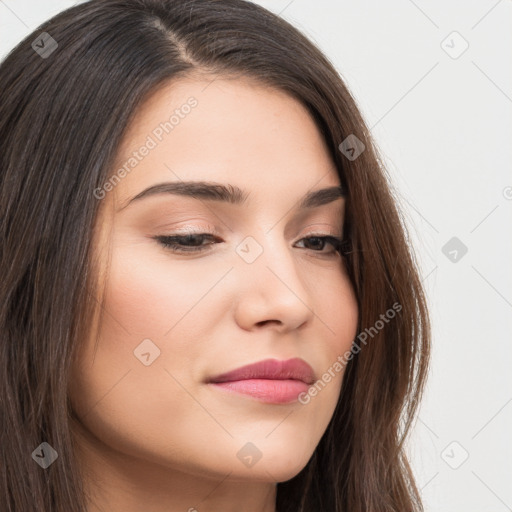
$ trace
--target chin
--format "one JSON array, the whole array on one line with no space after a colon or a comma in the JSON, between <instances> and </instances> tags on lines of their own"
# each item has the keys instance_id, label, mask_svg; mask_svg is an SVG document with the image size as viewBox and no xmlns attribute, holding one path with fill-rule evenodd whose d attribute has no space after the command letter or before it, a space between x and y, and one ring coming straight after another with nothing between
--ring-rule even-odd
<instances>
[{"instance_id":1,"label":"chin","mask_svg":"<svg viewBox=\"0 0 512 512\"><path fill-rule=\"evenodd\" d=\"M252 480L270 482L285 482L295 477L305 468L311 457L312 453L300 457L297 451L294 453L285 453L281 452L275 453L271 456L264 456L256 463L245 471L241 468L232 474L233 480L246 480L248 474Z\"/></svg>"}]
</instances>

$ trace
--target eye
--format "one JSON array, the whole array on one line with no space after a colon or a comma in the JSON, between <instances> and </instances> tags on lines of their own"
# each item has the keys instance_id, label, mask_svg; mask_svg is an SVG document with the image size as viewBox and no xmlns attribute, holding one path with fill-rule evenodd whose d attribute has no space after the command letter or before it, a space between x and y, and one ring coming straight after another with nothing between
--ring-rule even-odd
<instances>
[{"instance_id":1,"label":"eye","mask_svg":"<svg viewBox=\"0 0 512 512\"><path fill-rule=\"evenodd\" d=\"M179 254L194 253L204 252L210 250L215 243L222 242L220 238L211 233L190 233L185 235L163 235L154 237L161 245L172 252ZM298 243L306 242L306 248L314 252L324 255L334 255L338 253L342 254L346 242L341 238L332 236L318 235L313 235L300 239ZM324 251L327 244L332 247L331 251ZM209 243L202 243L209 240Z\"/></svg>"},{"instance_id":2,"label":"eye","mask_svg":"<svg viewBox=\"0 0 512 512\"><path fill-rule=\"evenodd\" d=\"M309 248L315 252L318 252L324 255L333 255L337 253L341 253L343 245L344 239L332 236L316 235L312 235L299 240L299 242L307 241L307 245L311 246ZM326 243L332 247L331 251L326 252L322 250L326 247Z\"/></svg>"},{"instance_id":3,"label":"eye","mask_svg":"<svg viewBox=\"0 0 512 512\"><path fill-rule=\"evenodd\" d=\"M157 236L155 238L161 245L175 253L195 253L203 251L209 246L213 245L214 241L207 244L202 244L206 239L215 240L221 240L211 233L189 233L191 234L183 235Z\"/></svg>"}]
</instances>

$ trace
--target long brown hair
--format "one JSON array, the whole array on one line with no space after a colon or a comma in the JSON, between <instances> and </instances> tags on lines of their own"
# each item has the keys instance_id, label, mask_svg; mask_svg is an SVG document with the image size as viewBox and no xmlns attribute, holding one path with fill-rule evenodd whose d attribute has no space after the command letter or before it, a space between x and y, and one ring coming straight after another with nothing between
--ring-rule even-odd
<instances>
[{"instance_id":1,"label":"long brown hair","mask_svg":"<svg viewBox=\"0 0 512 512\"><path fill-rule=\"evenodd\" d=\"M277 484L277 511L281 512L416 512L424 509L403 447L423 391L430 353L430 326L425 296L405 226L376 146L350 92L328 58L293 26L258 5L242 0L92 0L68 9L41 25L7 55L0 67L0 266L2 270L0 316L0 441L1 459L0 510L7 512L85 512L87 503L69 421L72 415L67 393L72 360L100 305L93 298L98 281L90 242L100 203L94 192L108 180L122 137L137 108L154 90L180 77L200 72L216 75L248 77L286 92L305 105L323 135L347 193L345 232L351 246L344 256L360 309L358 333L373 327L385 312L397 304L396 315L381 329L374 328L365 344L347 363L341 394L330 424L305 468L291 480ZM56 461L43 471L30 455L45 441L59 453ZM340 144L352 134L365 145L359 157L340 149Z\"/></svg>"}]
</instances>

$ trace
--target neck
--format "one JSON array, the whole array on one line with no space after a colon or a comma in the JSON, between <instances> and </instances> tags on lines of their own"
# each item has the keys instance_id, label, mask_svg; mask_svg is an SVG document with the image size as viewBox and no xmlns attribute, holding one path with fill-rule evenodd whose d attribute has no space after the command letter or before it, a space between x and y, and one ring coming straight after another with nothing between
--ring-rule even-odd
<instances>
[{"instance_id":1,"label":"neck","mask_svg":"<svg viewBox=\"0 0 512 512\"><path fill-rule=\"evenodd\" d=\"M104 444L82 428L77 443L79 461L81 465L88 502L87 512L176 512L215 512L221 510L225 512L275 512L277 488L276 482L256 481L234 477L230 471L226 474L217 474L198 468L176 468L163 461L159 463L140 457L119 452Z\"/></svg>"}]
</instances>

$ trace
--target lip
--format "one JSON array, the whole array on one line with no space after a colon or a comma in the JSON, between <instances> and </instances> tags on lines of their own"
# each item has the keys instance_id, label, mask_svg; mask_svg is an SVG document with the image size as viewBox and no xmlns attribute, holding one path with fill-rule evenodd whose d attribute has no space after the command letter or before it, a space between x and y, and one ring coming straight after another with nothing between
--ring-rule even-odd
<instances>
[{"instance_id":1,"label":"lip","mask_svg":"<svg viewBox=\"0 0 512 512\"><path fill-rule=\"evenodd\" d=\"M249 395L261 401L272 403L285 403L297 400L299 394L306 391L311 384L316 380L312 367L302 359L297 358L287 360L267 359L235 369L208 379L207 384L226 391Z\"/></svg>"}]
</instances>

